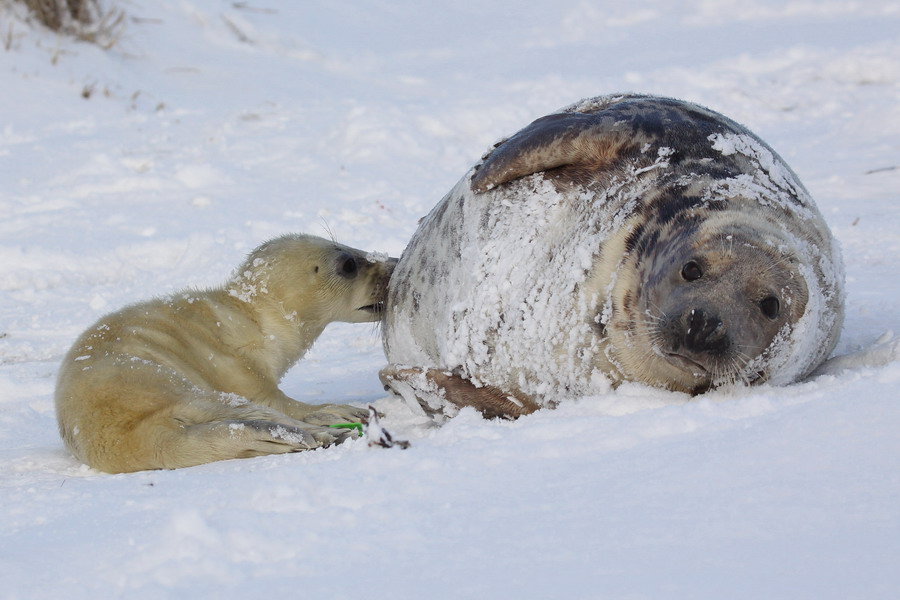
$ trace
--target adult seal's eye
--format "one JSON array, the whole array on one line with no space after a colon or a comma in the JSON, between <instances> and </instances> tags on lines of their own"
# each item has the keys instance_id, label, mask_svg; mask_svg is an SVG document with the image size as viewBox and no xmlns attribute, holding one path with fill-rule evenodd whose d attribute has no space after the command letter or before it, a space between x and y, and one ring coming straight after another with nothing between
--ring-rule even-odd
<instances>
[{"instance_id":1,"label":"adult seal's eye","mask_svg":"<svg viewBox=\"0 0 900 600\"><path fill-rule=\"evenodd\" d=\"M684 265L681 271L682 278L687 281L695 281L700 279L704 275L701 268L695 261L690 261Z\"/></svg>"},{"instance_id":2,"label":"adult seal's eye","mask_svg":"<svg viewBox=\"0 0 900 600\"><path fill-rule=\"evenodd\" d=\"M763 314L770 319L774 319L778 317L780 310L780 301L774 296L768 296L758 303Z\"/></svg>"}]
</instances>

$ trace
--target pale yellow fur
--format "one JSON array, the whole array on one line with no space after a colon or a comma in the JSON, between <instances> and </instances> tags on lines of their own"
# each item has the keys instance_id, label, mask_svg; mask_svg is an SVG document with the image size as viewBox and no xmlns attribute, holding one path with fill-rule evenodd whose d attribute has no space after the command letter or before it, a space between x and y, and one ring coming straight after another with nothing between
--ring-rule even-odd
<instances>
[{"instance_id":1,"label":"pale yellow fur","mask_svg":"<svg viewBox=\"0 0 900 600\"><path fill-rule=\"evenodd\" d=\"M56 393L57 416L63 441L76 457L92 467L109 472L184 467L219 460L302 450L339 441L344 434L322 425L339 421L358 420L366 413L348 405L308 405L289 398L277 386L283 375L309 348L330 321L364 322L378 320L380 313L370 307L381 302L394 261L368 261L364 253L317 237L293 235L275 239L255 250L224 287L205 291L189 291L131 306L102 318L78 339L61 364ZM349 273L350 259L356 270Z\"/></svg>"}]
</instances>

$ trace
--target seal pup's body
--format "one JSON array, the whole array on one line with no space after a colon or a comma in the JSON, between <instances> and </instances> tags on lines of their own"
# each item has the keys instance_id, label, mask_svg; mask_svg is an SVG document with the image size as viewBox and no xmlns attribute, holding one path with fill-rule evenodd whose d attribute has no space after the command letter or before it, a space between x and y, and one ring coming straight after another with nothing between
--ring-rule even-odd
<instances>
[{"instance_id":1,"label":"seal pup's body","mask_svg":"<svg viewBox=\"0 0 900 600\"><path fill-rule=\"evenodd\" d=\"M267 242L254 251L223 288L204 291L189 291L127 307L101 319L78 339L62 362L56 389L56 407L60 433L66 445L78 459L99 470L117 472L183 467L221 460L295 451L331 444L346 435L322 425L362 418L366 411L345 405L309 405L289 398L277 386L282 376L309 348L330 321L368 322L380 319L383 298L394 261L370 261L363 252L313 236L289 235Z\"/></svg>"},{"instance_id":2,"label":"seal pup's body","mask_svg":"<svg viewBox=\"0 0 900 600\"><path fill-rule=\"evenodd\" d=\"M538 120L491 150L426 217L402 256L389 286L383 340L390 365L381 372L385 385L433 413L471 404L488 415L517 416L568 398L601 393L626 380L694 394L732 383L789 383L806 375L827 357L835 345L842 321L842 261L826 224L795 174L771 148L742 126L709 109L673 99L628 95L589 99Z\"/></svg>"}]
</instances>

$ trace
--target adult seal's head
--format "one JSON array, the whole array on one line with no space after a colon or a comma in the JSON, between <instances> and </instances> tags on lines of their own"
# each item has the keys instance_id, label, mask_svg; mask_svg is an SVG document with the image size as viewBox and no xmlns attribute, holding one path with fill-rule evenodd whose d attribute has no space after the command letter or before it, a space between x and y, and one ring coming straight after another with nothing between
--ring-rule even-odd
<instances>
[{"instance_id":1,"label":"adult seal's head","mask_svg":"<svg viewBox=\"0 0 900 600\"><path fill-rule=\"evenodd\" d=\"M390 283L384 332L385 349L392 365L382 375L388 385L436 411L450 403L478 405L479 395L506 398L527 408L551 405L564 398L601 392L624 380L692 393L730 384L789 383L806 375L827 357L835 345L842 321L842 266L836 244L808 192L776 152L741 125L706 108L674 99L628 95L589 99L542 118L498 145L428 214L401 259ZM454 402L457 387L464 400Z\"/></svg>"},{"instance_id":2,"label":"adult seal's head","mask_svg":"<svg viewBox=\"0 0 900 600\"><path fill-rule=\"evenodd\" d=\"M670 389L695 393L731 383L757 383L775 378L784 384L802 375L825 358L814 355L824 349L803 347L789 348L791 341L800 342L814 332L801 332L801 320L809 307L814 314L820 307L810 306L810 288L803 274L802 260L785 231L773 226L765 217L722 208L687 210L679 217L654 215L622 241L624 248L615 265L601 261L584 285L600 296L608 289L597 325L597 333L604 338L613 380L635 380ZM808 362L800 372L791 372L788 355Z\"/></svg>"}]
</instances>

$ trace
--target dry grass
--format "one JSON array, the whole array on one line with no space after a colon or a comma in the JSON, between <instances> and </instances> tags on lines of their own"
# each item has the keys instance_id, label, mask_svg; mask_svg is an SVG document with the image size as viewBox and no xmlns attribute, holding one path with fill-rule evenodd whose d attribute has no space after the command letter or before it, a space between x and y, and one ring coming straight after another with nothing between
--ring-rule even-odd
<instances>
[{"instance_id":1,"label":"dry grass","mask_svg":"<svg viewBox=\"0 0 900 600\"><path fill-rule=\"evenodd\" d=\"M27 7L32 17L51 30L61 34L73 36L80 40L92 43L107 49L115 45L120 38L125 26L125 13L119 9L106 7L98 0L5 0L22 4Z\"/></svg>"}]
</instances>

